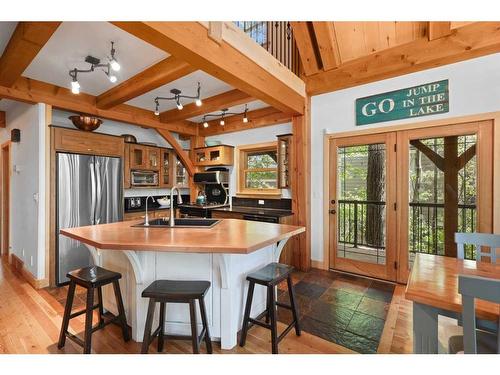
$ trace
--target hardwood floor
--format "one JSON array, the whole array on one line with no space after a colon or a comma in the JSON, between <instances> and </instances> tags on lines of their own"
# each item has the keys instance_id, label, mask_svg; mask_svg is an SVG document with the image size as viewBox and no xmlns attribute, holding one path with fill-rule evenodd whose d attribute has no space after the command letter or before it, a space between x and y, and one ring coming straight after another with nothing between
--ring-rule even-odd
<instances>
[{"instance_id":1,"label":"hardwood floor","mask_svg":"<svg viewBox=\"0 0 500 375\"><path fill-rule=\"evenodd\" d=\"M58 350L57 343L64 307L63 303L64 293L51 291L47 289L35 290L2 259L0 266L0 353L34 354L55 353L81 353L82 349L67 339L65 349ZM317 354L352 353L352 351L307 333L303 331L302 336L298 337L291 333L279 344L280 353L306 353ZM92 345L93 353L140 353L140 344L132 341L127 343L123 342L119 326L109 325L104 329L96 332L93 336ZM271 351L269 330L259 327L254 327L249 332L246 345L243 349L238 346L229 351L221 350L218 343L214 343L214 353L223 353L252 354L250 353L267 354ZM165 353L191 353L191 346L189 341L166 341ZM83 316L70 320L70 332L82 333L84 328L84 320ZM150 347L151 352L155 352L154 342ZM202 345L202 352L206 349ZM285 325L281 325L281 331Z\"/></svg>"}]
</instances>

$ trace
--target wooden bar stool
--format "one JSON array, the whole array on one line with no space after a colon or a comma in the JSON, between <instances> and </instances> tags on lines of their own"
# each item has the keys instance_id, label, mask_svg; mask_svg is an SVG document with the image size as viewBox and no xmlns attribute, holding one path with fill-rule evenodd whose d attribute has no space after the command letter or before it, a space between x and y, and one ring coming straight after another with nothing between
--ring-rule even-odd
<instances>
[{"instance_id":1,"label":"wooden bar stool","mask_svg":"<svg viewBox=\"0 0 500 375\"><path fill-rule=\"evenodd\" d=\"M158 352L162 352L165 338L177 340L191 340L194 354L199 354L199 346L203 339L206 345L207 353L212 354L212 345L210 336L207 316L205 307L204 298L211 285L209 281L188 281L156 280L142 292L142 297L149 298L149 303L145 327L141 353L147 353L150 344L155 337L158 336ZM188 303L190 308L191 336L175 335L169 335L165 334L164 329L166 314L166 303ZM156 303L160 303L160 315L158 328L152 333L151 332ZM198 300L203 327L201 333L197 335L197 327L195 301Z\"/></svg>"},{"instance_id":2,"label":"wooden bar stool","mask_svg":"<svg viewBox=\"0 0 500 375\"><path fill-rule=\"evenodd\" d=\"M70 280L69 289L58 344L59 349L64 348L66 337L83 347L85 354L91 354L91 337L94 332L113 322L118 322L122 329L122 334L125 341L130 341L130 336L126 320L125 312L118 279L119 280L122 274L99 267L96 266L92 267L86 267L69 272L67 276ZM112 282L118 310L118 315L106 320L104 319L102 295L102 287ZM70 319L74 318L85 313L85 328L83 340L77 336L68 332L68 327ZM76 287L78 285L87 289L86 308L75 313L71 313ZM99 309L99 323L94 327L92 326L93 310ZM94 306L94 292L97 288L98 303Z\"/></svg>"},{"instance_id":3,"label":"wooden bar stool","mask_svg":"<svg viewBox=\"0 0 500 375\"><path fill-rule=\"evenodd\" d=\"M272 354L278 354L278 344L294 326L297 337L301 335L298 316L298 311L295 300L293 286L291 279L291 274L294 268L285 264L275 263L271 263L255 272L248 275L247 278L249 285L240 340L240 346L244 347L246 340L248 330L255 324L271 330ZM255 319L250 317L253 296L255 284L259 284L267 287L267 302L266 310L256 317ZM278 336L277 333L277 323L276 306L291 310L293 317L292 323ZM276 301L275 287L286 278L287 281L290 303L289 305ZM265 316L267 318L265 323L260 320Z\"/></svg>"}]
</instances>

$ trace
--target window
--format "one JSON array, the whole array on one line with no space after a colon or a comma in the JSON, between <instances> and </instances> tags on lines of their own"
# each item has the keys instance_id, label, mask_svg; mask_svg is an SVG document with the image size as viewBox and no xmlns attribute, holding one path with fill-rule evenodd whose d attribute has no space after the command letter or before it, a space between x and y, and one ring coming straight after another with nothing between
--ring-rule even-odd
<instances>
[{"instance_id":1,"label":"window","mask_svg":"<svg viewBox=\"0 0 500 375\"><path fill-rule=\"evenodd\" d=\"M268 21L235 21L234 23L247 34L259 44L265 48L267 44L267 35Z\"/></svg>"},{"instance_id":2,"label":"window","mask_svg":"<svg viewBox=\"0 0 500 375\"><path fill-rule=\"evenodd\" d=\"M238 194L281 194L278 185L277 142L271 142L264 144L241 146L237 150L239 158L238 163Z\"/></svg>"}]
</instances>

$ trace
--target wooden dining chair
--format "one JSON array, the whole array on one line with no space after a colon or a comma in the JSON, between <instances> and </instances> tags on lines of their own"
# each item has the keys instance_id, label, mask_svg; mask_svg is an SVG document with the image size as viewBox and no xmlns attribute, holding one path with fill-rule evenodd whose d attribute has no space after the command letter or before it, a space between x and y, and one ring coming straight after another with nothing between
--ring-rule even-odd
<instances>
[{"instance_id":1,"label":"wooden dining chair","mask_svg":"<svg viewBox=\"0 0 500 375\"><path fill-rule=\"evenodd\" d=\"M498 334L500 326L499 320L496 334L481 330L476 328L475 300L480 299L496 303L500 303L500 280L473 276L459 275L459 292L462 296L462 300L463 336L452 336L449 340L449 353L456 353L463 352L466 354L487 354L500 353L500 335Z\"/></svg>"},{"instance_id":2,"label":"wooden dining chair","mask_svg":"<svg viewBox=\"0 0 500 375\"><path fill-rule=\"evenodd\" d=\"M497 253L497 249L500 248L500 235L495 234L479 233L455 233L455 241L457 244L457 258L464 259L465 253L465 245L474 245L476 250L476 260L481 262L483 257L489 258L491 263L496 263L498 258ZM488 247L490 252L485 252L483 251L485 247Z\"/></svg>"}]
</instances>

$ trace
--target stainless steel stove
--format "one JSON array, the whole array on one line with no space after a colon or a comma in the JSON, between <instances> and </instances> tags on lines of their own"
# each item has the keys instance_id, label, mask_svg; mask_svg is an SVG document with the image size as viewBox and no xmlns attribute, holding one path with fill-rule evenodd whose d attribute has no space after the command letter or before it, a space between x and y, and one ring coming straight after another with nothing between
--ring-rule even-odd
<instances>
[{"instance_id":1,"label":"stainless steel stove","mask_svg":"<svg viewBox=\"0 0 500 375\"><path fill-rule=\"evenodd\" d=\"M212 209L229 206L229 204L222 204L218 202L211 202L203 205L201 205L194 203L183 204L178 206L179 207L181 216L186 217L197 217L210 218L212 217L211 212Z\"/></svg>"}]
</instances>

